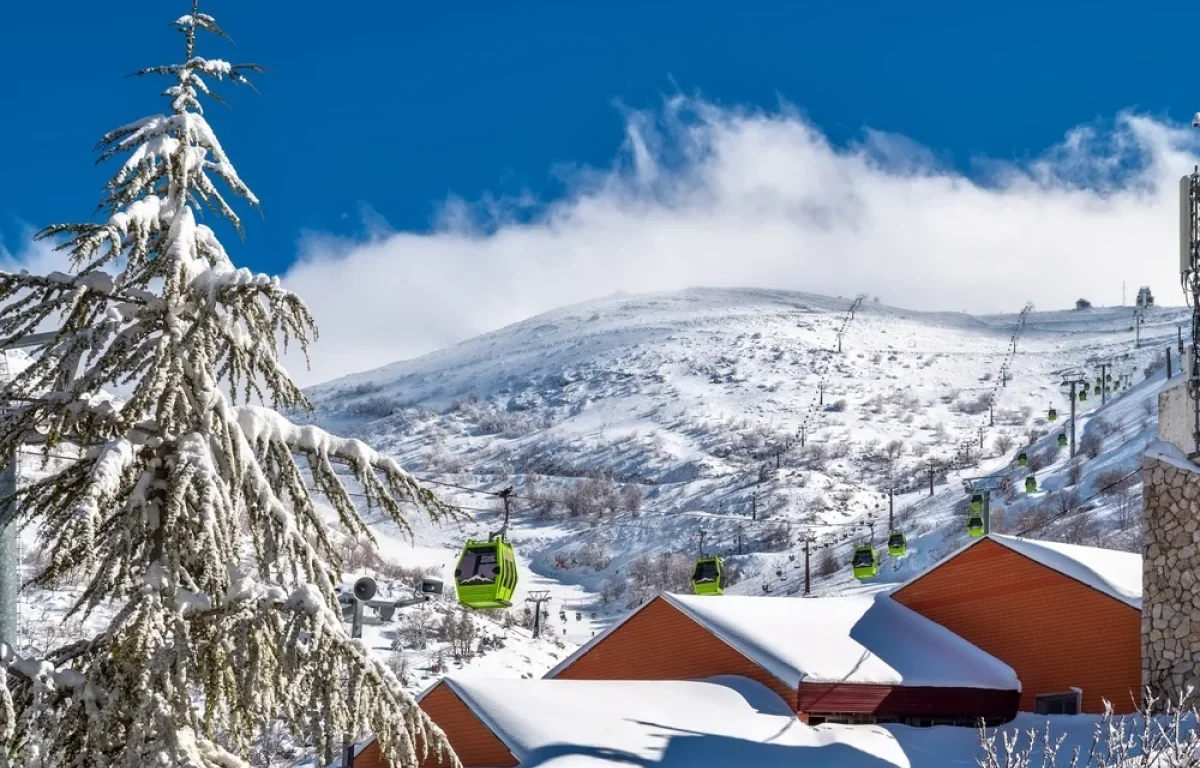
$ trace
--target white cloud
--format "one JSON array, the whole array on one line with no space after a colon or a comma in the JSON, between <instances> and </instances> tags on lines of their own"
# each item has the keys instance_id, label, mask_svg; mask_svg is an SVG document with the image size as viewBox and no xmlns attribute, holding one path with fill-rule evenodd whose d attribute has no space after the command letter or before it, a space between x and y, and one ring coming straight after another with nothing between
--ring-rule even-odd
<instances>
[{"instance_id":1,"label":"white cloud","mask_svg":"<svg viewBox=\"0 0 1200 768\"><path fill-rule=\"evenodd\" d=\"M561 199L541 207L531 198L447 200L435 233L398 232L368 206L359 211L363 231L359 239L305 232L298 260L283 279L310 303L322 330L311 372L292 366L301 382L311 383L413 356L562 305L614 293L674 290L694 286L774 287L844 295L867 292L900 307L979 312L1014 311L1029 299L1043 309L1068 306L1081 295L1099 304L1119 303L1122 279L1131 287L1150 284L1161 301L1175 303L1177 296L1177 179L1198 162L1192 130L1127 113L1105 126L1078 127L1040 156L1023 163L976 157L969 177L950 168L936 153L904 137L869 131L852 147L833 147L817 128L788 106L774 113L722 109L695 99L677 98L656 113L627 111L625 143L609 168L559 170L570 192ZM0 244L0 268L63 269L64 259L41 243L10 253Z\"/></svg>"},{"instance_id":2,"label":"white cloud","mask_svg":"<svg viewBox=\"0 0 1200 768\"><path fill-rule=\"evenodd\" d=\"M1159 297L1171 303L1177 289L1177 179L1196 163L1194 141L1185 129L1127 113L1103 130L1079 128L1042 156L1022 164L978 158L971 178L949 169L928 150L902 137L872 132L851 148L837 148L794 110L768 113L724 110L692 99L676 99L660 114L630 113L625 148L610 169L573 172L569 195L524 220L492 199L475 207L454 200L436 233L373 232L359 241L312 233L303 238L301 260L286 274L285 282L309 301L323 330L307 382L322 380L428 351L564 304L612 293L673 290L693 286L765 286L844 295L867 292L902 307L980 312L1014 311L1030 299L1042 308L1065 307L1082 295L1101 305L1119 303L1122 282L1151 285Z\"/></svg>"}]
</instances>

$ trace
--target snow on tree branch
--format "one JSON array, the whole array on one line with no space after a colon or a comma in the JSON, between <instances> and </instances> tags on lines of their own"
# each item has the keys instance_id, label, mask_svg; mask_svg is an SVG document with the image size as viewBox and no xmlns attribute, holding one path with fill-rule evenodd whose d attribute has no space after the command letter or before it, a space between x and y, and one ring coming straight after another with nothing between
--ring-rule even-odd
<instances>
[{"instance_id":1,"label":"snow on tree branch","mask_svg":"<svg viewBox=\"0 0 1200 768\"><path fill-rule=\"evenodd\" d=\"M437 518L455 512L391 460L362 443L289 421L274 410L303 411L308 403L278 359L290 343L306 352L317 331L307 306L273 277L236 268L213 230L196 219L201 205L241 227L229 199L258 204L203 116L199 99L210 94L209 79L243 83L256 67L197 55L197 30L224 36L216 21L194 7L173 25L185 38L184 62L140 71L169 76L170 113L143 118L105 134L97 148L100 161L123 157L102 198L103 222L53 225L40 232L72 257L73 274L0 273L0 338L22 337L53 323L59 328L0 394L10 406L0 413L0 456L12 456L30 442L76 448L80 459L17 492L14 523L36 529L48 557L31 581L41 586L79 575L84 586L71 612L92 613L102 606L117 608L105 629L92 638L54 649L43 658L6 658L0 666L0 743L9 762L33 766L178 766L220 768L244 767L251 744L264 727L280 722L299 739L311 739L327 760L343 739L372 731L393 766L413 766L425 749L448 750L447 740L387 670L345 634L333 586L340 563L312 493L327 497L342 527L370 536L343 478L349 476L369 506L382 510L404 531L413 512ZM103 394L116 385L129 391L123 403Z\"/></svg>"}]
</instances>

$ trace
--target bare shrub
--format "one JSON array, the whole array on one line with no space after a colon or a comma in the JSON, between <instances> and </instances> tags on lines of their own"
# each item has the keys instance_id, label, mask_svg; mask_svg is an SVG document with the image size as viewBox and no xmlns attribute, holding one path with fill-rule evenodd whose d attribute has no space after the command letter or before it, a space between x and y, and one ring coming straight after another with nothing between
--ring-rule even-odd
<instances>
[{"instance_id":1,"label":"bare shrub","mask_svg":"<svg viewBox=\"0 0 1200 768\"><path fill-rule=\"evenodd\" d=\"M826 406L824 410L832 412L844 412L847 408L848 404L846 398L839 398L839 399Z\"/></svg>"},{"instance_id":2,"label":"bare shrub","mask_svg":"<svg viewBox=\"0 0 1200 768\"><path fill-rule=\"evenodd\" d=\"M685 555L674 553L664 553L657 556L643 553L633 560L628 569L628 607L634 608L639 606L663 591L678 592L687 591L690 587L694 559Z\"/></svg>"},{"instance_id":3,"label":"bare shrub","mask_svg":"<svg viewBox=\"0 0 1200 768\"><path fill-rule=\"evenodd\" d=\"M981 724L979 731L981 753L976 762L982 768L1131 768L1135 766L1170 766L1174 768L1200 768L1200 729L1195 726L1200 713L1192 706L1147 693L1136 715L1118 716L1109 708L1096 726L1093 737L1075 749L1064 748L1065 735L1055 735L1051 728L1051 721L1047 720L1044 730L999 727L990 731Z\"/></svg>"},{"instance_id":4,"label":"bare shrub","mask_svg":"<svg viewBox=\"0 0 1200 768\"><path fill-rule=\"evenodd\" d=\"M1103 449L1103 439L1095 430L1087 430L1080 439L1079 448L1089 459L1095 459L1099 456Z\"/></svg>"},{"instance_id":5,"label":"bare shrub","mask_svg":"<svg viewBox=\"0 0 1200 768\"><path fill-rule=\"evenodd\" d=\"M417 650L424 650L435 633L437 627L436 614L424 606L420 606L415 609L403 612L399 628L394 632L393 650L407 648Z\"/></svg>"},{"instance_id":6,"label":"bare shrub","mask_svg":"<svg viewBox=\"0 0 1200 768\"><path fill-rule=\"evenodd\" d=\"M1060 537L1063 542L1071 544L1095 544L1098 537L1098 526L1092 517L1085 513L1070 515L1064 522L1061 528Z\"/></svg>"},{"instance_id":7,"label":"bare shrub","mask_svg":"<svg viewBox=\"0 0 1200 768\"><path fill-rule=\"evenodd\" d=\"M994 439L994 446L995 450L998 455L1005 455L1012 449L1015 443L1013 436L1007 433L1001 433Z\"/></svg>"},{"instance_id":8,"label":"bare shrub","mask_svg":"<svg viewBox=\"0 0 1200 768\"><path fill-rule=\"evenodd\" d=\"M828 546L821 550L817 557L815 569L818 576L829 576L835 574L840 568L834 547Z\"/></svg>"},{"instance_id":9,"label":"bare shrub","mask_svg":"<svg viewBox=\"0 0 1200 768\"><path fill-rule=\"evenodd\" d=\"M1103 418L1099 418L1092 421L1090 425L1092 429L1096 431L1102 438L1107 438L1117 433L1120 429L1119 425L1113 423Z\"/></svg>"},{"instance_id":10,"label":"bare shrub","mask_svg":"<svg viewBox=\"0 0 1200 768\"><path fill-rule=\"evenodd\" d=\"M906 443L902 440L898 439L894 439L883 445L883 452L886 459L890 462L894 462L902 456L906 448Z\"/></svg>"},{"instance_id":11,"label":"bare shrub","mask_svg":"<svg viewBox=\"0 0 1200 768\"><path fill-rule=\"evenodd\" d=\"M790 543L791 535L790 525L786 522L781 521L770 526L763 535L761 543L762 548L766 551L780 551L786 549Z\"/></svg>"},{"instance_id":12,"label":"bare shrub","mask_svg":"<svg viewBox=\"0 0 1200 768\"><path fill-rule=\"evenodd\" d=\"M570 517L579 517L589 514L601 515L613 512L621 508L621 493L615 482L608 476L601 474L596 474L577 482L562 494L562 503Z\"/></svg>"},{"instance_id":13,"label":"bare shrub","mask_svg":"<svg viewBox=\"0 0 1200 768\"><path fill-rule=\"evenodd\" d=\"M1067 468L1067 473L1068 481L1071 486L1078 486L1083 477L1083 462L1078 456L1069 462Z\"/></svg>"},{"instance_id":14,"label":"bare shrub","mask_svg":"<svg viewBox=\"0 0 1200 768\"><path fill-rule=\"evenodd\" d=\"M641 511L644 499L644 492L640 485L632 484L624 487L621 492L620 501L621 508L629 514L636 515Z\"/></svg>"},{"instance_id":15,"label":"bare shrub","mask_svg":"<svg viewBox=\"0 0 1200 768\"><path fill-rule=\"evenodd\" d=\"M1065 488L1057 491L1049 496L1049 500L1054 512L1058 515L1066 515L1079 504L1079 494L1075 488Z\"/></svg>"},{"instance_id":16,"label":"bare shrub","mask_svg":"<svg viewBox=\"0 0 1200 768\"><path fill-rule=\"evenodd\" d=\"M626 579L617 573L605 579L602 583L600 592L602 601L605 604L618 600L625 594L628 586Z\"/></svg>"},{"instance_id":17,"label":"bare shrub","mask_svg":"<svg viewBox=\"0 0 1200 768\"><path fill-rule=\"evenodd\" d=\"M957 411L969 415L976 415L981 414L987 411L991 402L991 397L990 393L979 394L975 399L957 401L954 406Z\"/></svg>"}]
</instances>

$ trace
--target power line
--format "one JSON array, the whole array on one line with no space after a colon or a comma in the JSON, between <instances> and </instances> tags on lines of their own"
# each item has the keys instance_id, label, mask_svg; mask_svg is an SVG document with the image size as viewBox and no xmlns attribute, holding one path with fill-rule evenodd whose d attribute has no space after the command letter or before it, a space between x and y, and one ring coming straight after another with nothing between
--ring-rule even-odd
<instances>
[{"instance_id":1,"label":"power line","mask_svg":"<svg viewBox=\"0 0 1200 768\"><path fill-rule=\"evenodd\" d=\"M1078 512L1087 512L1092 510L1083 509L1083 505L1108 490L1119 485L1140 472L1140 469L1136 469L1126 475L1098 489L1088 496L1078 502L1070 508L1014 534L1018 537L1023 537L1029 533L1070 516Z\"/></svg>"}]
</instances>

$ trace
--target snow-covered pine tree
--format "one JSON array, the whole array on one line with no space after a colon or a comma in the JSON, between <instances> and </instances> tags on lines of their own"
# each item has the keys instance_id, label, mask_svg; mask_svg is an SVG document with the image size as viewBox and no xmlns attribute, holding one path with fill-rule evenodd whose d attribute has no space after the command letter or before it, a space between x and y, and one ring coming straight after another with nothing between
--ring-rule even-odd
<instances>
[{"instance_id":1,"label":"snow-covered pine tree","mask_svg":"<svg viewBox=\"0 0 1200 768\"><path fill-rule=\"evenodd\" d=\"M327 499L349 535L369 534L338 474L348 472L369 504L405 527L405 508L436 516L452 511L391 460L360 443L289 422L272 408L293 412L307 403L277 357L289 341L305 347L316 331L306 306L274 278L235 268L213 230L197 220L203 206L241 229L237 216L215 181L257 207L204 117L200 102L214 80L241 82L257 67L204 58L195 53L198 32L224 36L212 16L193 10L173 23L185 40L184 63L143 70L170 78L170 113L148 117L106 134L98 146L99 158L125 157L101 200L104 223L57 225L43 231L73 257L73 274L0 274L0 337L19 337L54 319L62 329L0 395L11 406L0 415L0 456L12 456L36 430L48 451L79 445L83 459L19 492L16 522L37 527L50 562L31 582L46 585L68 574L82 574L85 587L73 610L86 615L102 607L116 611L103 632L36 658L12 658L0 667L0 736L8 765L240 768L255 737L269 723L284 723L298 739L313 738L319 755L333 757L344 734L375 733L392 766L412 766L422 749L449 750L444 736L403 690L385 664L372 659L343 631L334 590L338 559L309 488ZM121 406L96 395L114 385L132 393Z\"/></svg>"}]
</instances>

